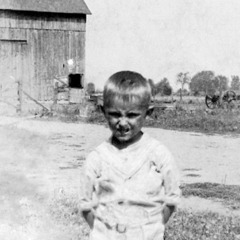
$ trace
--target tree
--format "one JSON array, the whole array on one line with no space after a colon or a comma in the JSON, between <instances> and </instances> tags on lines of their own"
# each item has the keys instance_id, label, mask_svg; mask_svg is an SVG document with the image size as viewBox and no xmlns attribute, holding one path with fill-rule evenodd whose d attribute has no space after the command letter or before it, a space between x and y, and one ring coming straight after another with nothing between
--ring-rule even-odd
<instances>
[{"instance_id":1,"label":"tree","mask_svg":"<svg viewBox=\"0 0 240 240\"><path fill-rule=\"evenodd\" d=\"M171 87L169 82L167 78L163 78L161 81L156 84L156 87L159 93L161 93L161 95L168 96L172 94L172 87Z\"/></svg>"},{"instance_id":2,"label":"tree","mask_svg":"<svg viewBox=\"0 0 240 240\"><path fill-rule=\"evenodd\" d=\"M214 72L212 71L202 71L193 76L189 85L189 87L191 91L194 95L198 95L200 92L204 92L205 95L213 91L213 86L212 81L215 77Z\"/></svg>"},{"instance_id":3,"label":"tree","mask_svg":"<svg viewBox=\"0 0 240 240\"><path fill-rule=\"evenodd\" d=\"M178 96L180 96L182 93L182 97L183 96L189 95L189 91L187 89L183 89L182 91L182 89L178 89L175 94Z\"/></svg>"},{"instance_id":4,"label":"tree","mask_svg":"<svg viewBox=\"0 0 240 240\"><path fill-rule=\"evenodd\" d=\"M151 88L151 92L153 97L157 94L156 93L155 85L152 79L148 79L149 84Z\"/></svg>"},{"instance_id":5,"label":"tree","mask_svg":"<svg viewBox=\"0 0 240 240\"><path fill-rule=\"evenodd\" d=\"M228 89L228 81L227 77L220 75L216 76L212 81L212 85L213 95L217 90L219 93L221 97L222 93L222 92Z\"/></svg>"},{"instance_id":6,"label":"tree","mask_svg":"<svg viewBox=\"0 0 240 240\"><path fill-rule=\"evenodd\" d=\"M87 84L87 92L88 94L92 94L95 93L95 87L94 83L90 82Z\"/></svg>"},{"instance_id":7,"label":"tree","mask_svg":"<svg viewBox=\"0 0 240 240\"><path fill-rule=\"evenodd\" d=\"M230 86L231 90L235 91L239 91L240 89L240 81L239 76L231 76L232 80L231 81L231 88Z\"/></svg>"},{"instance_id":8,"label":"tree","mask_svg":"<svg viewBox=\"0 0 240 240\"><path fill-rule=\"evenodd\" d=\"M151 87L152 91L152 93L153 97L160 93L161 95L165 95L168 96L172 94L172 87L171 87L169 82L167 78L163 78L162 80L155 84L152 79L149 79L148 81Z\"/></svg>"},{"instance_id":9,"label":"tree","mask_svg":"<svg viewBox=\"0 0 240 240\"><path fill-rule=\"evenodd\" d=\"M181 72L177 75L177 83L180 83L181 84L180 93L180 99L182 102L182 93L184 89L184 86L189 84L191 80L191 79L188 72L185 73Z\"/></svg>"}]
</instances>

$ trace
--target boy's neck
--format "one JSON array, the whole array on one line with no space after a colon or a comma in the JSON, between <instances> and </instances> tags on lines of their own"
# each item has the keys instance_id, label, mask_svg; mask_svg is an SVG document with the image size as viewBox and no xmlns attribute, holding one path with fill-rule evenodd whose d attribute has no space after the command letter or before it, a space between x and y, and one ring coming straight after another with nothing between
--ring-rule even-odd
<instances>
[{"instance_id":1,"label":"boy's neck","mask_svg":"<svg viewBox=\"0 0 240 240\"><path fill-rule=\"evenodd\" d=\"M128 147L137 142L142 138L143 134L142 130L141 132L140 132L135 136L131 139L127 141L120 141L116 138L113 135L111 142L112 140L112 145L113 145L120 150Z\"/></svg>"}]
</instances>

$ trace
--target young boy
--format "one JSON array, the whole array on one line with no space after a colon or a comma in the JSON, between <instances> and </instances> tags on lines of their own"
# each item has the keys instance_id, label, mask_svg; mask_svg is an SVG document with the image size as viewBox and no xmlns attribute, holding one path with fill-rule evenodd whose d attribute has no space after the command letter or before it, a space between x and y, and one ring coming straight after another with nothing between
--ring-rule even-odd
<instances>
[{"instance_id":1,"label":"young boy","mask_svg":"<svg viewBox=\"0 0 240 240\"><path fill-rule=\"evenodd\" d=\"M150 105L151 99L151 89L148 83L144 77L136 72L122 71L114 74L109 78L104 88L103 99L104 103L102 109L111 131L112 135L109 140L105 141L92 152L88 155L85 165L85 180L83 186L82 199L80 204L83 215L91 228L90 239L95 240L112 240L123 239L132 240L136 239L141 240L159 240L163 239L165 225L178 204L180 196L180 191L177 179L177 172L172 156L166 147L156 140L141 131L146 117L151 114L154 108Z\"/></svg>"}]
</instances>

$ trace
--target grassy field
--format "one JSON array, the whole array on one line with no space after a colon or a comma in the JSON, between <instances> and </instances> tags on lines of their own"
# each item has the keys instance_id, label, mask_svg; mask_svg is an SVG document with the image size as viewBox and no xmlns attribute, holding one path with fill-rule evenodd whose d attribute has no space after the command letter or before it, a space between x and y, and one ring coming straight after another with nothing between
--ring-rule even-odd
<instances>
[{"instance_id":1,"label":"grassy field","mask_svg":"<svg viewBox=\"0 0 240 240\"><path fill-rule=\"evenodd\" d=\"M151 127L184 131L193 131L206 133L211 134L217 133L218 134L225 134L240 133L240 110L237 106L231 107L229 106L225 108L219 108L211 110L207 108L202 98L190 98L190 97L182 102L175 101L173 104L165 103L166 99L158 100L154 101L156 106L152 116L148 118L146 122L146 126ZM100 111L92 111L89 115L86 121L90 123L101 124L105 124L105 119Z\"/></svg>"},{"instance_id":2,"label":"grassy field","mask_svg":"<svg viewBox=\"0 0 240 240\"><path fill-rule=\"evenodd\" d=\"M204 97L187 96L180 102L179 97L174 96L175 97L157 97L154 101L155 108L152 116L148 118L145 125L148 127L152 127L183 131L192 131L213 134L240 134L240 101L234 101L229 104L225 103L220 108L212 109L207 108ZM86 102L84 108L76 105L69 105L63 106L56 112L54 117L50 117L49 119L58 119L65 122L77 122L82 121L93 124L106 124L103 114L101 112L99 107L95 106L93 102ZM84 117L80 114L84 112Z\"/></svg>"},{"instance_id":3,"label":"grassy field","mask_svg":"<svg viewBox=\"0 0 240 240\"><path fill-rule=\"evenodd\" d=\"M182 191L182 195L185 197L194 196L200 197L205 199L209 199L220 202L228 208L231 209L240 209L240 186L234 185L229 185L204 182L206 183L199 183L185 184L181 186Z\"/></svg>"},{"instance_id":4,"label":"grassy field","mask_svg":"<svg viewBox=\"0 0 240 240\"><path fill-rule=\"evenodd\" d=\"M199 108L194 110L188 110L180 104L171 110L163 110L156 108L151 119L150 117L146 123L146 125L150 127L157 127L167 129L179 130L184 131L194 131L206 133L217 133L221 134L232 133L240 133L240 120L239 122L240 114L240 110L217 109L210 111L203 109Z\"/></svg>"},{"instance_id":5,"label":"grassy field","mask_svg":"<svg viewBox=\"0 0 240 240\"><path fill-rule=\"evenodd\" d=\"M216 213L210 212L197 212L183 211L179 210L173 217L169 222L166 228L166 240L191 240L195 239L202 240L235 240L240 239L240 218L231 216L226 216L220 215Z\"/></svg>"}]
</instances>

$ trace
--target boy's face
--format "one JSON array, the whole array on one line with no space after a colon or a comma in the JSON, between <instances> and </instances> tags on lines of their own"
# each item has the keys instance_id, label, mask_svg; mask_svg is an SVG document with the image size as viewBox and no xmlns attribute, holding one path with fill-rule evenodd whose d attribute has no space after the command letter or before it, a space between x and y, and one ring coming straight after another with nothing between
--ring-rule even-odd
<instances>
[{"instance_id":1,"label":"boy's face","mask_svg":"<svg viewBox=\"0 0 240 240\"><path fill-rule=\"evenodd\" d=\"M103 110L107 121L111 130L113 134L113 139L117 140L120 143L131 144L137 141L140 137L142 135L141 130L143 126L146 117L149 113L149 108L142 106L141 101L137 100L131 102L125 102L114 98L108 106L105 106Z\"/></svg>"}]
</instances>

